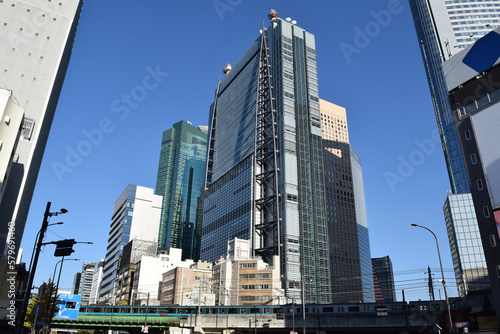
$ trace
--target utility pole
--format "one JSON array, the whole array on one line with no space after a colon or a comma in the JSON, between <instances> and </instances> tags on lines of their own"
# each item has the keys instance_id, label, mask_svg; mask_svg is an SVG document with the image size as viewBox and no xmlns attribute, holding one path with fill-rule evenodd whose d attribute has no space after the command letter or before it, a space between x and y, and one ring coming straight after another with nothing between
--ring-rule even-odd
<instances>
[{"instance_id":1,"label":"utility pole","mask_svg":"<svg viewBox=\"0 0 500 334\"><path fill-rule=\"evenodd\" d=\"M430 298L433 302L435 299L433 284L432 276L430 266L428 266L428 280L429 292Z\"/></svg>"},{"instance_id":2,"label":"utility pole","mask_svg":"<svg viewBox=\"0 0 500 334\"><path fill-rule=\"evenodd\" d=\"M19 316L17 324L17 333L21 334L24 326L24 320L29 302L30 297L37 265L38 260L39 256L46 230L48 226L48 220L49 216L51 216L50 212L51 202L47 202L46 210L45 211L41 229L40 230L39 236L34 257L32 264L32 267L29 268L29 276L27 284L22 307L19 313Z\"/></svg>"}]
</instances>

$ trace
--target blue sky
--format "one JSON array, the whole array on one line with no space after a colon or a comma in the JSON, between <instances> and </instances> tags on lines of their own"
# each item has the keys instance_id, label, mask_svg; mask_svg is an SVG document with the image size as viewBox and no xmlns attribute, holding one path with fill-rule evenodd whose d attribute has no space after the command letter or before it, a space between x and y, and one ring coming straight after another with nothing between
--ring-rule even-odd
<instances>
[{"instance_id":1,"label":"blue sky","mask_svg":"<svg viewBox=\"0 0 500 334\"><path fill-rule=\"evenodd\" d=\"M22 245L25 251L24 261L29 261L36 234L40 227L47 201L51 201L53 209L66 208L70 213L59 217L66 224L50 227L45 241L73 238L79 241L92 241L94 245L76 244L73 258L95 262L105 255L113 204L129 183L154 188L155 184L162 132L180 120L190 121L195 125L206 125L219 74L227 62L235 63L258 36L263 22L268 25L267 13L274 7L282 18L291 17L298 25L316 36L317 59L320 97L346 108L350 141L362 159L372 257L391 256L398 287L405 289L407 299L427 298L424 272L431 266L437 280L439 264L433 237L427 231L409 226L414 223L429 227L438 235L450 295L456 295L452 263L442 209L449 186L442 149L437 140L436 122L409 6L406 0L310 1L258 1L242 0L175 1L85 0L71 60L43 160L27 223ZM54 246L48 245L41 255L35 285L48 280L58 259L53 257ZM67 261L64 265L60 288L71 289L74 274L81 269L81 262Z\"/></svg>"}]
</instances>

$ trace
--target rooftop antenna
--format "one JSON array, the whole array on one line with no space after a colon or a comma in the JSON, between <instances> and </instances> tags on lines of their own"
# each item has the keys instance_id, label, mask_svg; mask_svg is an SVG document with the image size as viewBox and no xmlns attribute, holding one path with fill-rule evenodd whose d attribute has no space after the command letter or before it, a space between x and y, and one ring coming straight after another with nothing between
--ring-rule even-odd
<instances>
[{"instance_id":1,"label":"rooftop antenna","mask_svg":"<svg viewBox=\"0 0 500 334\"><path fill-rule=\"evenodd\" d=\"M226 67L222 70L223 74L225 74L225 75L229 73L231 71L232 67L230 63L227 63Z\"/></svg>"},{"instance_id":2,"label":"rooftop antenna","mask_svg":"<svg viewBox=\"0 0 500 334\"><path fill-rule=\"evenodd\" d=\"M279 15L277 11L273 9L268 13L268 17L270 21L271 20L272 22L276 21L279 17Z\"/></svg>"}]
</instances>

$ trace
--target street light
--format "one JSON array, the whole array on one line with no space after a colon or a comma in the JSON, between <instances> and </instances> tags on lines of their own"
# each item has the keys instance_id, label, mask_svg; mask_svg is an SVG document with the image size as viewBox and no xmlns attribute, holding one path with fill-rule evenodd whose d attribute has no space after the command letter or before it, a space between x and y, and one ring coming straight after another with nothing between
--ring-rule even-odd
<instances>
[{"instance_id":1,"label":"street light","mask_svg":"<svg viewBox=\"0 0 500 334\"><path fill-rule=\"evenodd\" d=\"M228 308L226 303L224 303L226 307L226 334L230 333L229 332L228 327L228 322L229 308ZM226 293L229 299L229 303L231 306L231 298L229 292L226 288L225 289L224 287L222 291Z\"/></svg>"},{"instance_id":2,"label":"street light","mask_svg":"<svg viewBox=\"0 0 500 334\"><path fill-rule=\"evenodd\" d=\"M446 288L446 284L445 281L443 268L441 259L439 247L438 240L436 236L433 231L432 232L429 228L419 225L415 224L411 224L411 226L418 227L422 228L428 231L434 236L436 244L438 255L440 266L442 277L442 282L446 300L448 311L449 321L450 325L449 330L451 332L453 325L450 307L449 301Z\"/></svg>"},{"instance_id":3,"label":"street light","mask_svg":"<svg viewBox=\"0 0 500 334\"><path fill-rule=\"evenodd\" d=\"M51 299L53 288L55 283L55 279L56 269L58 264L61 263L60 271L62 270L62 266L64 261L78 261L81 259L64 259L64 256L61 260L56 263L52 277L52 285L50 286L49 295L48 309L47 314L48 316L46 317L50 317L50 313L53 308L54 308L56 304L57 298L58 286L56 289L56 295L54 298L53 306L51 306L52 304Z\"/></svg>"},{"instance_id":4,"label":"street light","mask_svg":"<svg viewBox=\"0 0 500 334\"><path fill-rule=\"evenodd\" d=\"M47 202L47 204L41 228L37 235L38 239L35 252L30 262L29 275L25 293L22 306L19 315L17 326L17 333L21 334L23 330L23 325L30 297L39 256L41 248L45 233L49 224L49 218L53 216L57 216L60 214L64 214L69 211L63 208L58 212L50 212L51 202Z\"/></svg>"},{"instance_id":5,"label":"street light","mask_svg":"<svg viewBox=\"0 0 500 334\"><path fill-rule=\"evenodd\" d=\"M304 277L302 277L301 281L302 299L302 305L303 323L303 334L306 334L306 325L305 304L305 292ZM312 282L312 278L308 281Z\"/></svg>"}]
</instances>

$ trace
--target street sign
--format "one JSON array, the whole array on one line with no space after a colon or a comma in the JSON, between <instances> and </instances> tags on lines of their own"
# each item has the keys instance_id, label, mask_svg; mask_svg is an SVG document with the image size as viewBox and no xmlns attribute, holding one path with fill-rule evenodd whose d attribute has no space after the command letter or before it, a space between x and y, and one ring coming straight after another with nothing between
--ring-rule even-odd
<instances>
[{"instance_id":1,"label":"street sign","mask_svg":"<svg viewBox=\"0 0 500 334\"><path fill-rule=\"evenodd\" d=\"M44 310L44 308L42 304L38 304L34 305L32 312L33 314L37 315L37 316L42 314Z\"/></svg>"},{"instance_id":2,"label":"street sign","mask_svg":"<svg viewBox=\"0 0 500 334\"><path fill-rule=\"evenodd\" d=\"M142 326L142 330L141 331L145 333L148 333L149 328L147 327L149 326Z\"/></svg>"},{"instance_id":3,"label":"street sign","mask_svg":"<svg viewBox=\"0 0 500 334\"><path fill-rule=\"evenodd\" d=\"M67 294L60 294L55 306L59 308L56 312L54 316L55 319L66 319L77 320L79 312L81 299L81 295Z\"/></svg>"}]
</instances>

